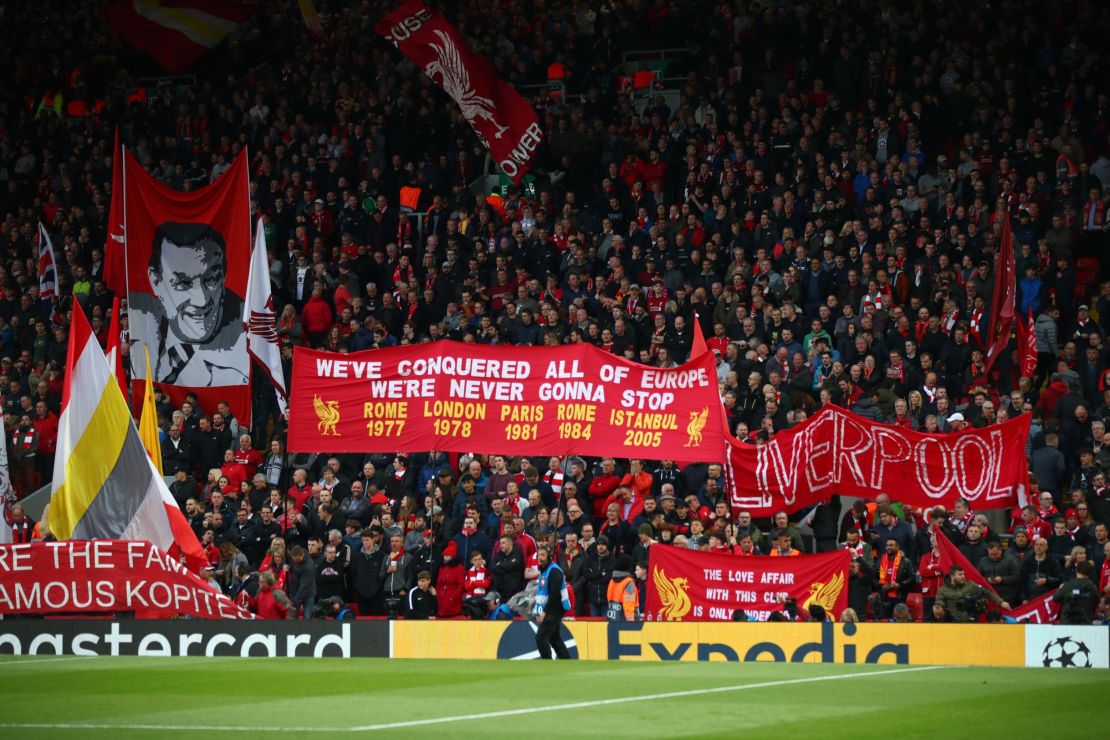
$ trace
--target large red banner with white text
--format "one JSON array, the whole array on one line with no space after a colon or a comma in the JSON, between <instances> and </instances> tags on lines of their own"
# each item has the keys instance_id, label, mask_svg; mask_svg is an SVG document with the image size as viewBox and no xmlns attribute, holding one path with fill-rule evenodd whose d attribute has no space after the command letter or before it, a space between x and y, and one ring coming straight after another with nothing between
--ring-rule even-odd
<instances>
[{"instance_id":1,"label":"large red banner with white text","mask_svg":"<svg viewBox=\"0 0 1110 740\"><path fill-rule=\"evenodd\" d=\"M778 510L795 511L838 494L872 499L885 492L894 500L917 507L952 506L959 497L966 498L975 509L1010 507L1029 480L1024 448L1031 422L1027 414L1000 424L944 435L911 432L894 426L875 423L834 406L827 406L794 428L778 432L765 444L754 446L732 439L731 462L734 481L733 506L750 510L754 516L767 516Z\"/></svg>"},{"instance_id":2,"label":"large red banner with white text","mask_svg":"<svg viewBox=\"0 0 1110 740\"><path fill-rule=\"evenodd\" d=\"M508 177L517 184L530 168L532 160L543 139L543 133L534 110L512 86L500 79L490 63L470 49L463 38L442 14L429 8L420 0L410 0L375 25L375 31L398 49L455 101L465 119L469 123Z\"/></svg>"},{"instance_id":3,"label":"large red banner with white text","mask_svg":"<svg viewBox=\"0 0 1110 740\"><path fill-rule=\"evenodd\" d=\"M125 153L125 229L133 398L141 398L146 374L144 347L149 349L154 382L179 406L190 392L196 394L205 413L214 413L218 401L226 401L241 423L249 425L251 393L243 304L248 277L251 242L247 161L245 149L215 182L190 192L173 190L153 178L130 153Z\"/></svg>"},{"instance_id":4,"label":"large red banner with white text","mask_svg":"<svg viewBox=\"0 0 1110 740\"><path fill-rule=\"evenodd\" d=\"M552 347L512 347L442 341L341 355L298 347L294 353L288 448L295 452L446 451L535 455L591 455L719 461L724 457L723 419L712 355L705 354L675 369L659 369L631 362L587 344Z\"/></svg>"},{"instance_id":5,"label":"large red banner with white text","mask_svg":"<svg viewBox=\"0 0 1110 740\"><path fill-rule=\"evenodd\" d=\"M84 541L73 540L0 546L0 614L96 613L135 612L136 616L161 617L181 615L210 619L254 619L253 615L191 573L172 557L145 541L104 540Z\"/></svg>"},{"instance_id":6,"label":"large red banner with white text","mask_svg":"<svg viewBox=\"0 0 1110 740\"><path fill-rule=\"evenodd\" d=\"M649 572L646 585L645 619L651 621L682 621L731 620L734 610L743 609L750 619L765 621L772 612L783 611L788 598L793 599L799 612L804 612L813 604L819 605L835 618L847 607L847 581L850 558L848 550L821 554L790 557L742 556L726 553L708 553L664 545L649 548Z\"/></svg>"}]
</instances>

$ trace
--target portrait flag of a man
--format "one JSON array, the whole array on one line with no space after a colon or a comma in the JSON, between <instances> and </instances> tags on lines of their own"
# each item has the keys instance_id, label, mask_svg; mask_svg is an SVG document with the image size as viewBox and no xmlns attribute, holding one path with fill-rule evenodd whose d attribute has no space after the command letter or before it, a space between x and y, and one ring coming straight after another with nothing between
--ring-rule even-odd
<instances>
[{"instance_id":1,"label":"portrait flag of a man","mask_svg":"<svg viewBox=\"0 0 1110 740\"><path fill-rule=\"evenodd\" d=\"M226 400L241 423L250 424L250 363L243 317L251 244L247 160L244 150L215 182L193 191L176 191L155 180L128 151L125 155L125 242L127 259L133 398L142 398L145 380L144 347L149 349L154 381L178 406L193 392L204 410L215 409L218 402Z\"/></svg>"}]
</instances>

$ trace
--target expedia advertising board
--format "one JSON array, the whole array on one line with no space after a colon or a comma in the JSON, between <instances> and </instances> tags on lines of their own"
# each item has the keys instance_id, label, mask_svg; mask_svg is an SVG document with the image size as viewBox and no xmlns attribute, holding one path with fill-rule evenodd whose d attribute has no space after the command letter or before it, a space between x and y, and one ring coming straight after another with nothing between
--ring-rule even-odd
<instances>
[{"instance_id":1,"label":"expedia advertising board","mask_svg":"<svg viewBox=\"0 0 1110 740\"><path fill-rule=\"evenodd\" d=\"M34 655L204 657L388 657L389 625L383 621L338 622L332 621L304 621L124 620L5 620L0 623L0 655Z\"/></svg>"},{"instance_id":2,"label":"expedia advertising board","mask_svg":"<svg viewBox=\"0 0 1110 740\"><path fill-rule=\"evenodd\" d=\"M793 662L852 664L947 665L1026 666L1025 627L1018 625L950 625L721 623L634 623L568 622L564 624L564 639L577 658L599 660ZM403 658L531 659L535 657L535 625L527 621L471 623L394 622L391 656Z\"/></svg>"}]
</instances>

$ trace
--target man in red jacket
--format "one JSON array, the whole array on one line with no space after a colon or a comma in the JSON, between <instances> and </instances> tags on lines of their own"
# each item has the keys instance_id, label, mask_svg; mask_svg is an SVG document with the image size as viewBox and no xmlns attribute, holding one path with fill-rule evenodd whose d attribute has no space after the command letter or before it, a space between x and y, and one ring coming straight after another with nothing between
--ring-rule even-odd
<instances>
[{"instance_id":1,"label":"man in red jacket","mask_svg":"<svg viewBox=\"0 0 1110 740\"><path fill-rule=\"evenodd\" d=\"M275 577L273 572L265 571L259 575L259 592L253 600L252 607L260 619L287 619L291 602L283 590L275 588Z\"/></svg>"},{"instance_id":2,"label":"man in red jacket","mask_svg":"<svg viewBox=\"0 0 1110 740\"><path fill-rule=\"evenodd\" d=\"M311 296L302 310L302 327L304 332L309 338L312 345L316 346L322 343L333 324L333 313L330 305L323 297L323 287L318 284L313 287Z\"/></svg>"},{"instance_id":3,"label":"man in red jacket","mask_svg":"<svg viewBox=\"0 0 1110 740\"><path fill-rule=\"evenodd\" d=\"M241 434L239 440L239 447L234 453L233 460L243 466L247 480L252 480L264 460L260 452L252 447L252 440L250 434Z\"/></svg>"},{"instance_id":4,"label":"man in red jacket","mask_svg":"<svg viewBox=\"0 0 1110 740\"><path fill-rule=\"evenodd\" d=\"M591 480L588 490L593 502L593 514L596 521L605 517L607 507L606 503L610 496L620 484L621 478L615 474L615 460L611 458L604 458L601 463L602 467L601 473Z\"/></svg>"},{"instance_id":5,"label":"man in red jacket","mask_svg":"<svg viewBox=\"0 0 1110 740\"><path fill-rule=\"evenodd\" d=\"M38 401L35 406L35 415L31 422L38 435L38 445L36 459L38 470L44 481L49 479L52 474L57 441L59 418L50 411L44 401Z\"/></svg>"}]
</instances>

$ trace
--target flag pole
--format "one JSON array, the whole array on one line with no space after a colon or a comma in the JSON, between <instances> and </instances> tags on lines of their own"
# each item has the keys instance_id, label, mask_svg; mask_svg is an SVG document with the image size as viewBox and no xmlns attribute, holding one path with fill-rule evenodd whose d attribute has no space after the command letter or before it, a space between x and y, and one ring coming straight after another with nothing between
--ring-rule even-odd
<instances>
[{"instance_id":1,"label":"flag pole","mask_svg":"<svg viewBox=\"0 0 1110 740\"><path fill-rule=\"evenodd\" d=\"M122 175L122 194L123 228L124 272L125 290L129 316L130 320L130 292L129 273L130 269L128 252L127 201L126 147L121 141L119 151ZM135 375L133 360L129 352L128 361L128 367L131 378ZM122 354L122 342L119 350ZM130 384L127 384L130 392Z\"/></svg>"},{"instance_id":2,"label":"flag pole","mask_svg":"<svg viewBox=\"0 0 1110 740\"><path fill-rule=\"evenodd\" d=\"M248 232L249 241L248 248L248 265L254 264L250 258L252 252L255 247L255 239L251 232L251 227L253 220L250 210L251 195L250 190L250 174L251 162L249 156L249 148L244 144L243 153L245 164L245 177L247 208ZM253 402L253 385L254 365L255 361L249 350L249 335L248 338L248 360L247 387L248 391L247 406L249 412L246 421L246 427L253 432L253 417L254 413ZM242 323L244 332L249 332L249 315L250 307L244 294ZM248 268L248 286L250 281L249 268ZM259 430L262 432L258 436L265 433L265 430ZM257 225L261 229L261 222Z\"/></svg>"}]
</instances>

